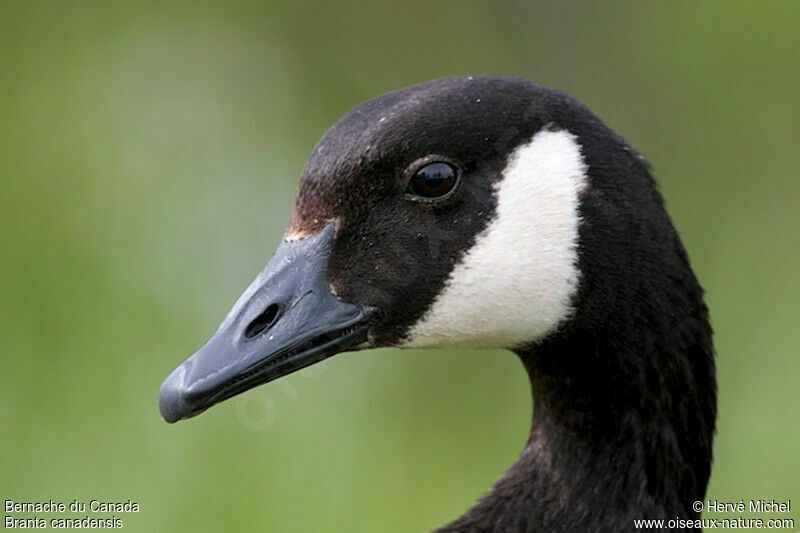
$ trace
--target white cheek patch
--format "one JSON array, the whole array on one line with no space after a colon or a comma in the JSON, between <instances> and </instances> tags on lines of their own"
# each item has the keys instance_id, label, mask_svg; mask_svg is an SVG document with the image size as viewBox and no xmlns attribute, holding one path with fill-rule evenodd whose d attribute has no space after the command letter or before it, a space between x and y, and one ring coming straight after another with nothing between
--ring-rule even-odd
<instances>
[{"instance_id":1,"label":"white cheek patch","mask_svg":"<svg viewBox=\"0 0 800 533\"><path fill-rule=\"evenodd\" d=\"M494 218L452 272L442 292L422 319L412 327L403 347L438 347L511 348L542 339L572 313L571 302L578 286L577 246L579 219L579 195L586 185L586 169L576 137L569 132L544 130L537 133L529 143L518 148L510 157L496 190L497 207Z\"/></svg>"}]
</instances>

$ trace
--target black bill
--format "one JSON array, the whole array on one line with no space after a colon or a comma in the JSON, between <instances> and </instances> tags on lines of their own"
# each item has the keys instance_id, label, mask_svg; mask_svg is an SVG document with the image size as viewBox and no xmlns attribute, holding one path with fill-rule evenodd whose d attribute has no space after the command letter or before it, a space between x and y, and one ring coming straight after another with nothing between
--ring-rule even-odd
<instances>
[{"instance_id":1,"label":"black bill","mask_svg":"<svg viewBox=\"0 0 800 533\"><path fill-rule=\"evenodd\" d=\"M197 415L217 403L341 352L357 348L367 342L368 321L376 309L342 302L331 293L327 276L327 270L335 228L332 223L314 236L281 245L272 259L236 303L217 331L207 343L166 378L160 389L159 406L163 418L170 423Z\"/></svg>"}]
</instances>

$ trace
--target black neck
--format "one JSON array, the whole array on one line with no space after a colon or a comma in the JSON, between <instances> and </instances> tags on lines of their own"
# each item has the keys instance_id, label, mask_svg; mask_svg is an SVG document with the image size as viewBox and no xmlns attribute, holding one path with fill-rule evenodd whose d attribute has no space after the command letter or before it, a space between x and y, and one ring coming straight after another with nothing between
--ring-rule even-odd
<instances>
[{"instance_id":1,"label":"black neck","mask_svg":"<svg viewBox=\"0 0 800 533\"><path fill-rule=\"evenodd\" d=\"M534 349L517 351L529 374L536 402L530 439L517 461L474 508L442 531L496 530L501 531L634 531L634 518L697 518L690 504L704 497L710 469L715 412L715 384L710 332L704 318L683 331L674 330L680 341L651 342L646 334L635 340L599 339L572 331L554 337Z\"/></svg>"}]
</instances>

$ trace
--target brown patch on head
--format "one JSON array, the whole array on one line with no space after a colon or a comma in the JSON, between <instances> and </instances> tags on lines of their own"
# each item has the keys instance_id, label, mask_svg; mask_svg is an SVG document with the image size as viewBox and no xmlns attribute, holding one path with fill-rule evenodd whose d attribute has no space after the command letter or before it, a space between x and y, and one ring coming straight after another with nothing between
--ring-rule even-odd
<instances>
[{"instance_id":1,"label":"brown patch on head","mask_svg":"<svg viewBox=\"0 0 800 533\"><path fill-rule=\"evenodd\" d=\"M284 241L288 242L292 242L304 239L312 236L317 233L329 223L333 221L333 219L324 219L314 218L310 220L298 220L296 209L292 223L285 233L284 236Z\"/></svg>"},{"instance_id":2,"label":"brown patch on head","mask_svg":"<svg viewBox=\"0 0 800 533\"><path fill-rule=\"evenodd\" d=\"M302 180L292 217L292 221L285 235L287 241L299 240L315 234L336 218L333 207L329 201L329 195L323 194L321 190L313 188L310 191L306 180Z\"/></svg>"},{"instance_id":3,"label":"brown patch on head","mask_svg":"<svg viewBox=\"0 0 800 533\"><path fill-rule=\"evenodd\" d=\"M304 239L312 236L315 233L300 229L295 229L290 227L284 235L284 242L292 242Z\"/></svg>"}]
</instances>

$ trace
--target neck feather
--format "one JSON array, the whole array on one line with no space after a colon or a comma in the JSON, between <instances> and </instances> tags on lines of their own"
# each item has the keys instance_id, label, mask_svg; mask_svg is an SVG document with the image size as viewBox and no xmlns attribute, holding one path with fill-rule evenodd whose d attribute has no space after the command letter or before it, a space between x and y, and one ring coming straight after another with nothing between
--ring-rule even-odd
<instances>
[{"instance_id":1,"label":"neck feather","mask_svg":"<svg viewBox=\"0 0 800 533\"><path fill-rule=\"evenodd\" d=\"M676 322L661 320L659 336L654 330L626 336L626 322L619 322L615 337L595 338L591 333L573 328L533 348L516 351L528 371L536 401L530 437L520 457L479 503L442 531L486 530L551 531L632 531L634 518L697 518L690 504L704 498L710 468L716 404L716 393L711 335L702 301L695 319Z\"/></svg>"}]
</instances>

